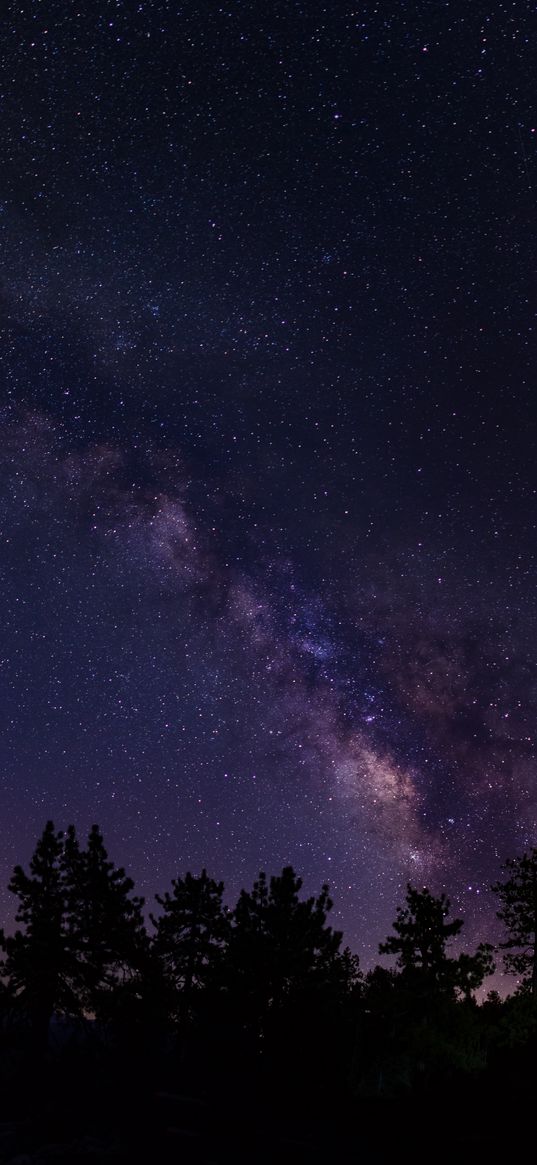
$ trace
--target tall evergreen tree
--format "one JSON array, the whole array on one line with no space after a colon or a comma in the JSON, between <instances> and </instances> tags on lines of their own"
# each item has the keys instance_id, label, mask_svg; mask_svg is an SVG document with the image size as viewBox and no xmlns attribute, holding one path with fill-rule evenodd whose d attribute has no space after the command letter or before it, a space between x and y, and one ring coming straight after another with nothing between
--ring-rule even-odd
<instances>
[{"instance_id":1,"label":"tall evergreen tree","mask_svg":"<svg viewBox=\"0 0 537 1165\"><path fill-rule=\"evenodd\" d=\"M62 866L63 834L55 830L53 823L49 820L31 858L28 873L18 864L15 868L8 887L19 899L15 922L22 925L8 938L2 937L3 957L0 970L16 1002L30 1019L36 1043L42 1047L47 1044L50 1020L54 1011L72 1013L76 1006L72 987L73 963L65 943L65 897Z\"/></svg>"},{"instance_id":2,"label":"tall evergreen tree","mask_svg":"<svg viewBox=\"0 0 537 1165\"><path fill-rule=\"evenodd\" d=\"M132 895L133 884L122 869L116 869L108 859L100 830L93 826L85 850L80 848L74 827L70 826L65 835L48 822L31 859L28 873L16 866L8 888L20 899L15 920L22 925L12 937L2 937L3 955L0 972L13 997L31 1021L36 1039L42 1047L46 1045L51 1017L54 1013L76 1018L89 1014L106 1015L105 1002L139 967L146 940L141 908L142 900Z\"/></svg>"},{"instance_id":3,"label":"tall evergreen tree","mask_svg":"<svg viewBox=\"0 0 537 1165\"><path fill-rule=\"evenodd\" d=\"M85 1011L106 1018L115 991L129 984L142 972L147 946L147 939L142 912L143 899L133 894L134 884L123 868L118 868L109 860L101 831L97 825L92 825L85 850L80 849L73 826L67 830L62 861L66 907L65 930L66 946L76 960L78 997Z\"/></svg>"},{"instance_id":4,"label":"tall evergreen tree","mask_svg":"<svg viewBox=\"0 0 537 1165\"><path fill-rule=\"evenodd\" d=\"M520 857L506 860L504 868L508 874L506 881L496 883L492 888L499 896L501 903L497 916L505 925L509 937L499 946L507 952L504 956L504 963L507 971L521 976L523 986L530 991L533 999L537 999L537 849L533 848L529 853L525 853Z\"/></svg>"},{"instance_id":5,"label":"tall evergreen tree","mask_svg":"<svg viewBox=\"0 0 537 1165\"><path fill-rule=\"evenodd\" d=\"M340 952L342 933L327 925L327 917L332 905L327 885L323 886L319 896L300 900L302 881L290 866L283 869L281 875L271 877L269 882L262 871L250 892L242 890L235 910L230 952L236 979L242 990L257 1000L259 1008L265 1014L278 1008L294 996L310 990L346 990L357 977L357 961L348 951Z\"/></svg>"},{"instance_id":6,"label":"tall evergreen tree","mask_svg":"<svg viewBox=\"0 0 537 1165\"><path fill-rule=\"evenodd\" d=\"M172 881L172 892L155 896L163 911L158 917L150 916L155 926L154 950L161 962L167 982L176 1000L176 1016L184 1019L190 1014L194 997L210 986L215 985L221 977L226 945L229 939L230 919L222 900L224 884L210 879L204 868L198 877L188 872L186 876Z\"/></svg>"},{"instance_id":7,"label":"tall evergreen tree","mask_svg":"<svg viewBox=\"0 0 537 1165\"><path fill-rule=\"evenodd\" d=\"M441 1079L444 1073L473 1071L483 1066L483 1054L479 1038L478 1010L472 993L493 969L490 946L482 945L472 954L451 955L450 944L460 936L463 920L450 917L450 901L443 893L436 898L427 888L419 890L408 884L405 905L398 907L392 933L379 948L381 953L395 956L395 967L389 971L379 967L367 977L364 994L364 1007L360 1018L354 1068L358 1089L368 1092L395 1094L416 1084Z\"/></svg>"},{"instance_id":8,"label":"tall evergreen tree","mask_svg":"<svg viewBox=\"0 0 537 1165\"><path fill-rule=\"evenodd\" d=\"M448 943L460 933L464 922L460 919L448 920L451 901L443 894L435 898L426 887L421 891L407 884L406 905L397 909L397 916L393 926L395 933L379 946L380 953L396 955L398 970L408 978L412 977L421 986L421 990L439 992L454 996L458 994L468 997L493 970L490 944L481 944L474 955L462 954L456 958L450 957L447 952Z\"/></svg>"}]
</instances>

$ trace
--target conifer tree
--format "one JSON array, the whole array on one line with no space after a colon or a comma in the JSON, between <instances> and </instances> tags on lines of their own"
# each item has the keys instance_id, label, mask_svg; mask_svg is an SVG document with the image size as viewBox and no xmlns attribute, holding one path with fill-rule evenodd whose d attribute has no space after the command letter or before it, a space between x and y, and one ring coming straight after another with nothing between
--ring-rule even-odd
<instances>
[{"instance_id":1,"label":"conifer tree","mask_svg":"<svg viewBox=\"0 0 537 1165\"><path fill-rule=\"evenodd\" d=\"M223 961L230 928L229 914L222 901L224 884L210 879L204 868L198 877L188 872L184 878L172 880L172 892L155 897L163 911L158 917L150 916L156 928L154 950L161 962L166 980L178 1000L177 1014L184 1019L188 1016L195 995L221 980Z\"/></svg>"},{"instance_id":2,"label":"conifer tree","mask_svg":"<svg viewBox=\"0 0 537 1165\"><path fill-rule=\"evenodd\" d=\"M46 1046L50 1021L54 1011L72 1012L76 1006L72 988L73 965L65 943L65 896L62 870L63 834L56 831L53 823L48 821L31 859L28 874L19 864L15 868L8 887L19 899L15 922L22 925L8 938L2 937L3 957L0 971L16 1002L30 1020L35 1040L40 1047Z\"/></svg>"},{"instance_id":3,"label":"conifer tree","mask_svg":"<svg viewBox=\"0 0 537 1165\"><path fill-rule=\"evenodd\" d=\"M28 873L16 865L8 888L20 899L15 919L20 925L13 936L1 938L3 954L0 973L12 997L31 1022L36 1042L46 1047L51 1016L55 1013L77 1019L87 1015L107 1015L105 1004L122 985L133 977L140 966L147 943L141 910L142 900L132 895L133 884L122 869L116 869L108 859L100 831L96 825L91 830L86 849L81 849L73 825L64 834L56 831L52 822L48 822L31 859Z\"/></svg>"},{"instance_id":4,"label":"conifer tree","mask_svg":"<svg viewBox=\"0 0 537 1165\"><path fill-rule=\"evenodd\" d=\"M77 990L81 1004L86 1012L106 1016L115 991L128 984L141 972L147 947L147 938L142 913L143 899L133 894L134 884L123 868L118 868L109 860L101 831L97 825L92 825L85 850L80 849L73 826L67 830L63 856L63 867L66 907L65 937L67 947L77 962Z\"/></svg>"},{"instance_id":5,"label":"conifer tree","mask_svg":"<svg viewBox=\"0 0 537 1165\"><path fill-rule=\"evenodd\" d=\"M379 946L380 953L397 955L397 968L408 979L412 978L424 990L444 993L448 996L462 995L468 997L493 970L490 944L481 944L474 955L462 954L456 958L450 957L447 952L448 943L460 933L464 922L460 919L448 920L451 901L443 894L435 898L426 887L421 892L408 883L405 907L397 907L397 916L393 926L395 933Z\"/></svg>"},{"instance_id":6,"label":"conifer tree","mask_svg":"<svg viewBox=\"0 0 537 1165\"><path fill-rule=\"evenodd\" d=\"M262 871L250 892L242 890L234 914L234 925L231 941L231 954L236 978L245 992L256 996L263 1010L273 1010L298 993L314 989L347 990L357 976L357 960L347 950L340 952L342 933L331 928L327 923L327 917L332 905L327 885L323 886L318 898L299 899L302 882L291 867L285 867L280 875L271 877L270 883Z\"/></svg>"},{"instance_id":7,"label":"conifer tree","mask_svg":"<svg viewBox=\"0 0 537 1165\"><path fill-rule=\"evenodd\" d=\"M520 857L507 860L504 867L509 876L505 882L498 882L491 888L500 896L501 908L496 915L504 922L509 937L499 946L507 952L504 957L505 968L509 972L521 976L523 986L530 991L533 999L537 999L537 849L533 848L529 853L525 853Z\"/></svg>"}]
</instances>

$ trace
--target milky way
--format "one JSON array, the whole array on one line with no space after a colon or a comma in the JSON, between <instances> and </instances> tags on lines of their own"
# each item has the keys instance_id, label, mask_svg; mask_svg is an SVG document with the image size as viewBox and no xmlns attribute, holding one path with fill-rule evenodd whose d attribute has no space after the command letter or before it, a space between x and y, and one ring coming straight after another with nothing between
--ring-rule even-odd
<instances>
[{"instance_id":1,"label":"milky way","mask_svg":"<svg viewBox=\"0 0 537 1165\"><path fill-rule=\"evenodd\" d=\"M389 928L407 880L447 891L465 918L468 941L496 935L491 886L504 859L535 843L537 661L535 615L535 281L534 277L535 19L528 5L446 4L329 4L144 5L97 0L79 11L58 3L22 4L7 25L0 50L2 82L0 512L2 887L15 860L26 860L47 817L85 829L95 820L148 899L180 872L205 866L235 894L259 872L293 863L310 891L330 882L336 922L368 964Z\"/></svg>"}]
</instances>

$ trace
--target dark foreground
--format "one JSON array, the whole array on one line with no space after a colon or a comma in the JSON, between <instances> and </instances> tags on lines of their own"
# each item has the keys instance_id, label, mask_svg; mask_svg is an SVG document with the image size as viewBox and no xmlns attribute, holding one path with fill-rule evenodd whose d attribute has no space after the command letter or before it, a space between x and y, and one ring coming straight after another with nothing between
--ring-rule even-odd
<instances>
[{"instance_id":1,"label":"dark foreground","mask_svg":"<svg viewBox=\"0 0 537 1165\"><path fill-rule=\"evenodd\" d=\"M392 1161L479 1162L507 1161L522 1153L529 1161L533 1143L532 1119L537 1079L529 1054L501 1064L476 1078L427 1085L397 1096L359 1096L337 1081L337 1065L334 1069L335 1086L316 1090L314 1082L305 1091L298 1080L293 1087L273 1079L262 1064L243 1073L232 1065L217 1079L211 1071L191 1073L166 1055L149 1063L92 1049L64 1049L39 1057L4 1058L0 1118L0 1162L13 1165L32 1165L39 1162L88 1163L178 1163L202 1165L291 1162L308 1165L342 1161L358 1165Z\"/></svg>"}]
</instances>

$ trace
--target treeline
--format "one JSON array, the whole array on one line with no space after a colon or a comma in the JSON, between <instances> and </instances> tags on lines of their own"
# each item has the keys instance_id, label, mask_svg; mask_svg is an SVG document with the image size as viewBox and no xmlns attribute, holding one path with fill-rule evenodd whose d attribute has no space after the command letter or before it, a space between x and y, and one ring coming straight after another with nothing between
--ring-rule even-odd
<instances>
[{"instance_id":1,"label":"treeline","mask_svg":"<svg viewBox=\"0 0 537 1165\"><path fill-rule=\"evenodd\" d=\"M290 866L268 879L262 872L250 890L243 890L233 910L223 902L224 885L206 874L179 876L157 900L150 934L132 880L109 859L100 829L94 825L84 846L71 825L64 833L48 822L26 871L17 865L8 887L18 900L15 934L0 933L0 1000L4 1048L23 1047L36 1058L48 1056L60 1029L78 1047L91 1044L173 1063L193 1080L229 1073L262 1073L285 1092L297 1080L315 1096L346 1092L359 1096L394 1095L466 1074L485 1072L512 1047L529 1047L537 1031L537 849L505 864L505 880L497 884L499 915L507 928L502 946L506 969L517 974L516 994L503 1003L494 991L480 1007L474 994L494 968L494 950L488 943L454 956L449 946L462 930L462 920L450 917L449 899L408 885L405 903L397 908L393 931L379 947L392 964L361 974L358 957L343 945L343 934L328 923L332 903L325 885L316 897L301 897L302 882Z\"/></svg>"}]
</instances>

